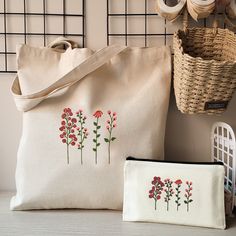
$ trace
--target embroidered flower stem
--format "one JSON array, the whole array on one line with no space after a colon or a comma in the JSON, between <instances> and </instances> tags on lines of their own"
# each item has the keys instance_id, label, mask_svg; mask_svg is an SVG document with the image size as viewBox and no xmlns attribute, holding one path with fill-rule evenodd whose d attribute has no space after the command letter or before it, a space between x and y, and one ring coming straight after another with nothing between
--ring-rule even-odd
<instances>
[{"instance_id":1,"label":"embroidered flower stem","mask_svg":"<svg viewBox=\"0 0 236 236\"><path fill-rule=\"evenodd\" d=\"M94 146L93 150L95 153L95 164L97 164L97 150L99 145L100 147L100 143L98 141L99 136L100 138L100 133L99 135L98 130L102 127L99 124L99 119L103 114L103 112L99 110L98 110L92 115L96 118L96 122L94 122L95 130L93 130L93 131L95 135L95 139L94 137L93 141L95 144L95 148Z\"/></svg>"},{"instance_id":2,"label":"embroidered flower stem","mask_svg":"<svg viewBox=\"0 0 236 236\"><path fill-rule=\"evenodd\" d=\"M116 138L117 137L112 137L112 132L114 127L115 128L117 126L115 122L116 122L117 119L116 112L112 113L110 110L107 112L109 116L109 120L107 120L107 124L106 128L108 131L108 138L104 138L104 140L107 144L108 142L108 163L110 164L111 157L110 150L111 146L111 142L113 142Z\"/></svg>"},{"instance_id":3,"label":"embroidered flower stem","mask_svg":"<svg viewBox=\"0 0 236 236\"><path fill-rule=\"evenodd\" d=\"M66 124L66 129L65 127L66 132L67 133L63 136L66 137L67 152L67 164L69 164L69 146L70 142L69 137L71 131L70 130L68 127L69 127L68 124L68 118L67 117L65 118ZM63 143L63 140L62 141Z\"/></svg>"},{"instance_id":4,"label":"embroidered flower stem","mask_svg":"<svg viewBox=\"0 0 236 236\"><path fill-rule=\"evenodd\" d=\"M80 142L78 144L78 149L80 149L81 160L81 164L83 164L83 152L84 144L83 144L85 139L87 139L89 133L88 132L87 128L84 127L85 123L85 121L87 118L87 117L83 115L83 111L81 109L76 113L78 118L78 122L79 124L77 129L78 131L78 135L80 138Z\"/></svg>"},{"instance_id":5,"label":"embroidered flower stem","mask_svg":"<svg viewBox=\"0 0 236 236\"><path fill-rule=\"evenodd\" d=\"M176 198L175 202L177 207L177 212L180 205L181 205L180 200L180 192L181 194L180 188L182 183L183 182L179 179L175 181L175 184L178 186L175 188L176 192L176 196L175 194Z\"/></svg>"},{"instance_id":6,"label":"embroidered flower stem","mask_svg":"<svg viewBox=\"0 0 236 236\"><path fill-rule=\"evenodd\" d=\"M61 116L62 120L61 123L61 127L58 129L62 132L60 135L61 140L62 138L62 143L65 143L66 145L67 160L67 164L69 164L69 145L75 146L77 139L74 133L75 131L77 119L75 118L73 118L73 113L71 109L69 108L65 108Z\"/></svg>"},{"instance_id":7,"label":"embroidered flower stem","mask_svg":"<svg viewBox=\"0 0 236 236\"><path fill-rule=\"evenodd\" d=\"M169 179L165 179L164 181L166 189L164 190L166 194L165 199L166 204L167 202L167 211L169 211L169 202L173 194L173 190L172 187L173 181L172 181Z\"/></svg>"},{"instance_id":8,"label":"embroidered flower stem","mask_svg":"<svg viewBox=\"0 0 236 236\"><path fill-rule=\"evenodd\" d=\"M193 203L193 199L191 199L192 194L191 191L193 190L192 186L192 182L186 181L187 187L187 189L185 189L185 193L186 191L185 196L186 200L184 200L184 202L187 206L187 213L189 210L189 205L192 201Z\"/></svg>"}]
</instances>

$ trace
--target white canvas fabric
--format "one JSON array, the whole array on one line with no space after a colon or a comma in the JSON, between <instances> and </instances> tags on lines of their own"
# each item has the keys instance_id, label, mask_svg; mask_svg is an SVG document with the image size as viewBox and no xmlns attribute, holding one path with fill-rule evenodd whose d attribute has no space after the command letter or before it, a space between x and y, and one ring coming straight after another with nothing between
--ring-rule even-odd
<instances>
[{"instance_id":1,"label":"white canvas fabric","mask_svg":"<svg viewBox=\"0 0 236 236\"><path fill-rule=\"evenodd\" d=\"M17 52L18 74L12 86L12 92L18 109L23 112L23 130L18 152L16 175L17 194L11 200L11 209L16 210L64 208L85 208L122 209L123 197L123 170L125 159L128 155L138 155L142 157L150 157L154 156L159 159L163 159L163 152L166 117L168 108L171 72L171 56L169 47L139 48L132 48L113 45L100 50L95 53L88 49L77 48L75 43L64 39L60 39L49 46L57 48L37 48L26 45L19 46ZM67 48L64 52L63 45Z\"/></svg>"},{"instance_id":2,"label":"white canvas fabric","mask_svg":"<svg viewBox=\"0 0 236 236\"><path fill-rule=\"evenodd\" d=\"M139 160L132 158L128 158L125 164L124 193L123 221L140 221L166 223L207 227L225 229L224 191L224 167L221 163L201 164L188 164L145 161Z\"/></svg>"}]
</instances>

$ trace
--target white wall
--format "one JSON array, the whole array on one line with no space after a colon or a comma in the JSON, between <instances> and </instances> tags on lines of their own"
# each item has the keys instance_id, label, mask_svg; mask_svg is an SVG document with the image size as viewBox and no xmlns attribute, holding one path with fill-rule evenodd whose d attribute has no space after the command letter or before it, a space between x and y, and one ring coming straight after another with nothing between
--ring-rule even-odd
<instances>
[{"instance_id":1,"label":"white wall","mask_svg":"<svg viewBox=\"0 0 236 236\"><path fill-rule=\"evenodd\" d=\"M224 121L228 123L236 129L236 112L235 108L236 104L236 94L234 97L228 108L227 112L220 116L194 115L183 115L177 110L174 97L172 92L167 124L166 143L166 158L173 160L210 161L210 132L212 124L216 121ZM11 190L15 189L14 180L14 174L16 162L17 146L18 146L21 130L21 113L16 110L15 106L10 93L10 88L14 75L1 74L0 77L0 128L1 132L0 143L0 190ZM106 0L87 0L86 9L87 46L96 49L106 46Z\"/></svg>"}]
</instances>

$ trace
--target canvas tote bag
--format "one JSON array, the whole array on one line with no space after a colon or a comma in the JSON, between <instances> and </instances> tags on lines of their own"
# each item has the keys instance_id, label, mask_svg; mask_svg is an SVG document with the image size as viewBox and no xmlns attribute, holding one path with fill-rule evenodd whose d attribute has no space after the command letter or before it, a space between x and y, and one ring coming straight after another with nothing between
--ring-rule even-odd
<instances>
[{"instance_id":1,"label":"canvas tote bag","mask_svg":"<svg viewBox=\"0 0 236 236\"><path fill-rule=\"evenodd\" d=\"M18 110L23 111L23 128L18 153L16 173L16 182L17 192L11 201L11 210L67 208L122 209L123 189L123 170L125 158L130 155L151 158L163 159L164 137L169 98L171 71L171 55L168 47L138 48L132 48L121 46L109 46L94 53L88 49L79 49L74 42L64 39L59 39L47 48L38 48L25 45L20 45L17 50L18 74L12 85L12 92ZM67 50L62 50L63 46Z\"/></svg>"}]
</instances>

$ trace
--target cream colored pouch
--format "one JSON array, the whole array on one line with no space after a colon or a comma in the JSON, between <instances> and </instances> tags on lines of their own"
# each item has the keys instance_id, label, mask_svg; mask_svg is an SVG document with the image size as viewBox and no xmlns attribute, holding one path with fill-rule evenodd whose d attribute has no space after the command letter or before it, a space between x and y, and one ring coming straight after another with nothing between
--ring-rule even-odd
<instances>
[{"instance_id":1,"label":"cream colored pouch","mask_svg":"<svg viewBox=\"0 0 236 236\"><path fill-rule=\"evenodd\" d=\"M125 221L140 221L166 223L186 225L207 227L225 229L224 191L224 168L223 164L219 162L209 163L176 163L152 160L140 159L129 157L126 161L125 165L123 219Z\"/></svg>"}]
</instances>

